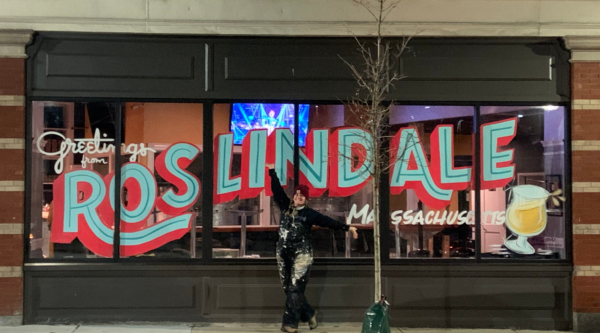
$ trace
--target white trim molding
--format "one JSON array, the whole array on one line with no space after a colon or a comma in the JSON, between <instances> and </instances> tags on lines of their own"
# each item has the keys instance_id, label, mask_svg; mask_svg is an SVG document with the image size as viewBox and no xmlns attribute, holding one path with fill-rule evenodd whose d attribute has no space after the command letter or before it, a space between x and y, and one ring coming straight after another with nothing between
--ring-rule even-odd
<instances>
[{"instance_id":1,"label":"white trim molding","mask_svg":"<svg viewBox=\"0 0 600 333\"><path fill-rule=\"evenodd\" d=\"M0 95L0 106L24 106L25 104L25 96L13 95ZM0 43L0 51L2 47ZM0 35L1 37L1 33L0 31Z\"/></svg>"},{"instance_id":2,"label":"white trim molding","mask_svg":"<svg viewBox=\"0 0 600 333\"><path fill-rule=\"evenodd\" d=\"M349 0L218 0L52 0L1 0L0 5L0 29L20 29L40 31L56 31L118 33L221 35L321 36L359 36L372 35L376 30L375 22L368 11ZM387 17L383 32L389 36L416 35L423 36L504 36L527 37L600 36L600 1L546 0L404 0Z\"/></svg>"},{"instance_id":3,"label":"white trim molding","mask_svg":"<svg viewBox=\"0 0 600 333\"><path fill-rule=\"evenodd\" d=\"M575 110L600 110L600 99L576 99L572 101L572 109Z\"/></svg>"},{"instance_id":4,"label":"white trim molding","mask_svg":"<svg viewBox=\"0 0 600 333\"><path fill-rule=\"evenodd\" d=\"M573 182L572 187L572 192L575 193L583 193L596 192L600 192L600 182Z\"/></svg>"},{"instance_id":5,"label":"white trim molding","mask_svg":"<svg viewBox=\"0 0 600 333\"><path fill-rule=\"evenodd\" d=\"M22 235L24 231L24 228L22 223L0 223L0 235Z\"/></svg>"},{"instance_id":6,"label":"white trim molding","mask_svg":"<svg viewBox=\"0 0 600 333\"><path fill-rule=\"evenodd\" d=\"M25 140L20 138L0 138L0 149L24 149L25 147Z\"/></svg>"},{"instance_id":7,"label":"white trim molding","mask_svg":"<svg viewBox=\"0 0 600 333\"><path fill-rule=\"evenodd\" d=\"M573 140L572 143L572 151L600 151L600 140Z\"/></svg>"},{"instance_id":8,"label":"white trim molding","mask_svg":"<svg viewBox=\"0 0 600 333\"><path fill-rule=\"evenodd\" d=\"M0 192L20 192L24 191L24 181L0 181Z\"/></svg>"},{"instance_id":9,"label":"white trim molding","mask_svg":"<svg viewBox=\"0 0 600 333\"><path fill-rule=\"evenodd\" d=\"M22 267L18 266L0 266L0 278L17 277L22 277Z\"/></svg>"},{"instance_id":10,"label":"white trim molding","mask_svg":"<svg viewBox=\"0 0 600 333\"><path fill-rule=\"evenodd\" d=\"M32 39L32 31L28 30L0 30L0 58L25 58L27 57L25 49L26 45L30 43ZM5 104L1 104L3 100L0 98L0 106Z\"/></svg>"},{"instance_id":11,"label":"white trim molding","mask_svg":"<svg viewBox=\"0 0 600 333\"><path fill-rule=\"evenodd\" d=\"M574 276L600 276L600 266L575 266L574 269Z\"/></svg>"},{"instance_id":12,"label":"white trim molding","mask_svg":"<svg viewBox=\"0 0 600 333\"><path fill-rule=\"evenodd\" d=\"M572 56L570 62L600 62L600 36L568 36L564 38L566 47L571 50Z\"/></svg>"},{"instance_id":13,"label":"white trim molding","mask_svg":"<svg viewBox=\"0 0 600 333\"><path fill-rule=\"evenodd\" d=\"M573 224L573 234L582 235L600 235L600 224Z\"/></svg>"}]
</instances>

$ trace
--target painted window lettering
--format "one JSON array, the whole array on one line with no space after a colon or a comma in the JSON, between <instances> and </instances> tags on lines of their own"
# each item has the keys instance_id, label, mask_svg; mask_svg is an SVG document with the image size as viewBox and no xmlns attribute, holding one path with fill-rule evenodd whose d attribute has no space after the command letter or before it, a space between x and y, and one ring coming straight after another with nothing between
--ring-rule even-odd
<instances>
[{"instance_id":1,"label":"painted window lettering","mask_svg":"<svg viewBox=\"0 0 600 333\"><path fill-rule=\"evenodd\" d=\"M174 187L158 196L154 175L143 165L136 162L139 156L145 156L153 150L141 143L120 146L123 152L131 155L130 161L121 168L121 187L128 190L129 204L121 204L121 253L126 256L144 253L183 236L189 231L192 218L191 208L198 199L201 189L200 181L186 169L199 153L198 148L188 143L174 143L155 160L155 168L159 175ZM58 157L55 170L60 176L53 184L56 211L52 237L52 242L69 243L77 236L87 248L100 256L112 257L115 182L113 172L103 178L96 172L89 170L76 170L62 174L64 158L70 153L88 154L114 152L113 139L105 139L97 129L93 138L70 140L56 132L48 132L38 138L37 147L42 154ZM453 164L454 156L452 135L453 126L439 125L430 136L431 157L427 156L416 129L409 127L400 129L391 142L390 191L396 195L407 189L414 189L419 199L426 205L434 209L442 209L449 204L453 191L466 189L472 179L471 167L456 168ZM288 187L294 174L293 135L290 129L276 129L270 134L264 129L249 131L242 142L242 170L239 176L231 176L234 139L233 132L216 135L213 143L214 155L214 204L230 201L238 197L242 199L257 197L263 190L270 196L270 183L265 164L274 164L282 185ZM369 183L371 170L372 138L361 128L340 128L331 134L328 129L313 129L306 135L306 145L300 149L300 183L308 185L311 197L318 197L328 190L331 197L345 197L354 194ZM482 188L505 186L514 177L513 150L499 150L513 139L516 128L516 118L481 125ZM431 212L397 211L391 214L393 224L474 224L474 215L472 211ZM63 137L59 152L44 152L42 143L46 134ZM353 205L348 221L356 218L367 224L373 220L368 205L360 209ZM171 217L148 227L144 224L154 206ZM505 212L491 212L493 223L504 224ZM89 159L85 163L102 162Z\"/></svg>"},{"instance_id":2,"label":"painted window lettering","mask_svg":"<svg viewBox=\"0 0 600 333\"><path fill-rule=\"evenodd\" d=\"M106 134L101 135L99 129L95 130L94 137L89 139L83 138L71 140L59 132L50 131L45 133L38 137L36 144L38 151L42 154L48 156L58 156L55 166L55 172L60 175L63 171L65 158L69 153L94 154L114 153L115 147L113 143L114 139L110 138L106 138ZM139 156L145 156L150 152L156 152L154 149L145 147L144 143L137 144L121 145L123 153L127 154L131 154L130 161L136 161ZM43 147L42 143L45 142L45 137L57 137L61 139L60 149L56 152L46 152ZM107 164L108 162L102 158L87 158L85 155L81 163L84 169L87 163L98 163Z\"/></svg>"},{"instance_id":3,"label":"painted window lettering","mask_svg":"<svg viewBox=\"0 0 600 333\"><path fill-rule=\"evenodd\" d=\"M453 163L454 156L453 147L453 125L438 125L431 135L431 159L427 156L416 129L408 127L400 129L392 140L390 183L391 194L398 194L407 189L414 189L420 199L428 206L439 209L447 206L454 190L465 190L472 181L472 167L455 167ZM361 128L340 128L330 135L327 129L313 129L307 134L306 146L300 148L300 183L309 186L311 196L318 197L328 190L331 197L345 197L355 193L368 184L370 177L370 159L372 138ZM232 177L230 173L233 147L233 133L220 134L214 139L215 167L214 187L215 203L227 202L236 198L253 198L264 190L270 195L270 186L264 164L273 163L285 189L293 175L293 135L289 129L276 129L268 136L265 130L251 130L243 140L242 151L242 170L240 176ZM501 151L500 147L506 145L512 140L516 126L516 118L482 125L482 166L487 173L482 180L486 187L501 187L514 178L513 154L512 150Z\"/></svg>"},{"instance_id":4,"label":"painted window lettering","mask_svg":"<svg viewBox=\"0 0 600 333\"><path fill-rule=\"evenodd\" d=\"M121 187L127 187L130 205L126 206L121 201L121 255L126 256L137 255L159 247L186 234L190 228L193 214L185 211L197 200L200 193L200 181L193 175L184 170L194 160L199 151L195 146L187 143L177 143L168 148L155 162L158 173L178 189L177 193L171 189L157 199L155 178L146 167L137 163L127 163L121 169ZM61 243L71 243L77 236L85 246L93 252L103 257L112 257L114 237L114 172L103 178L96 172L89 170L76 170L61 175L53 184L55 214L51 237L52 242ZM147 227L146 220L155 204L160 204L162 210L174 216Z\"/></svg>"},{"instance_id":5,"label":"painted window lettering","mask_svg":"<svg viewBox=\"0 0 600 333\"><path fill-rule=\"evenodd\" d=\"M435 182L431 174L431 168L425 153L416 128L403 128L396 134L392 140L392 149L390 153L390 160L393 164L390 174L390 192L393 194L399 194L406 189L413 189L424 204L436 209L441 209L449 204L452 194L452 190L439 188L439 183Z\"/></svg>"},{"instance_id":6,"label":"painted window lettering","mask_svg":"<svg viewBox=\"0 0 600 333\"><path fill-rule=\"evenodd\" d=\"M474 211L431 211L427 212L410 210L405 211L401 210L397 210L390 213L390 220L393 225L460 225L464 224L471 225L475 225L474 216ZM356 204L353 204L346 219L346 223L349 224L354 220L360 220L362 224L370 224L373 220L373 210L369 210L369 204L365 205L359 210ZM505 223L505 211L484 211L483 216L491 216L491 219L487 219L484 224L501 225Z\"/></svg>"},{"instance_id":7,"label":"painted window lettering","mask_svg":"<svg viewBox=\"0 0 600 333\"><path fill-rule=\"evenodd\" d=\"M488 189L502 187L506 185L514 177L515 167L512 163L514 156L514 149L504 150L500 151L498 147L506 145L516 136L517 118L509 118L511 119L481 125L481 166L482 170L481 185L481 189Z\"/></svg>"}]
</instances>

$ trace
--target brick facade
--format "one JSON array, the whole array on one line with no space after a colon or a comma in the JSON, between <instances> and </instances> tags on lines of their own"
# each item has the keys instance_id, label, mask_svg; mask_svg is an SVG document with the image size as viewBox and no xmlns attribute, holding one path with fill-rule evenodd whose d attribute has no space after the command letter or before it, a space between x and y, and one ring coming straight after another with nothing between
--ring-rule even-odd
<instances>
[{"instance_id":1,"label":"brick facade","mask_svg":"<svg viewBox=\"0 0 600 333\"><path fill-rule=\"evenodd\" d=\"M24 198L25 152L24 148L25 132L25 92L26 88L25 57L24 48L29 39L30 33L16 32L0 32L0 40L7 45L11 46L10 50L14 50L14 45L20 45L23 50L22 54L0 54L0 162L0 209L3 213L0 219L0 324L17 324L22 322L23 308L23 260L24 238L23 234L24 218Z\"/></svg>"},{"instance_id":2,"label":"brick facade","mask_svg":"<svg viewBox=\"0 0 600 333\"><path fill-rule=\"evenodd\" d=\"M572 150L572 170L573 188L572 203L574 276L573 281L573 308L577 331L577 317L582 314L592 314L600 316L600 219L597 207L600 197L600 56L597 62L573 62L572 67L572 96L573 100L571 116ZM23 313L23 250L25 151L25 59L12 57L0 54L0 162L0 209L3 213L0 217L0 324L21 322Z\"/></svg>"},{"instance_id":3,"label":"brick facade","mask_svg":"<svg viewBox=\"0 0 600 333\"><path fill-rule=\"evenodd\" d=\"M572 167L573 193L572 197L573 219L573 258L574 272L572 289L573 294L574 327L576 331L589 332L600 320L600 220L597 206L600 201L600 130L600 62L600 53L597 60L590 59L588 55L593 54L595 45L581 43L579 46L576 39L571 48L573 55L573 59L579 59L576 52L585 52L588 56L586 62L572 61L572 111L571 115L572 133Z\"/></svg>"},{"instance_id":4,"label":"brick facade","mask_svg":"<svg viewBox=\"0 0 600 333\"><path fill-rule=\"evenodd\" d=\"M573 281L574 286L573 291L573 308L575 312L600 312L600 276L574 276Z\"/></svg>"}]
</instances>

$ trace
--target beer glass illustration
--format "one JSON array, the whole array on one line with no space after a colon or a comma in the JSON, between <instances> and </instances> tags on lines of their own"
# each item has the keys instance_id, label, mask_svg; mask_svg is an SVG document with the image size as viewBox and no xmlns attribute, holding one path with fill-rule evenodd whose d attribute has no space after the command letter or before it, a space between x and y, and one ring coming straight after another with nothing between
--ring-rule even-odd
<instances>
[{"instance_id":1,"label":"beer glass illustration","mask_svg":"<svg viewBox=\"0 0 600 333\"><path fill-rule=\"evenodd\" d=\"M504 245L512 251L521 254L531 254L535 253L535 249L528 243L527 238L538 235L546 228L547 220L546 200L551 196L554 203L558 205L558 199L564 202L564 198L559 196L562 192L560 189L552 193L541 187L532 185L519 185L511 189L513 198L507 210L506 217L506 226L513 234L517 236L517 239L506 239Z\"/></svg>"}]
</instances>

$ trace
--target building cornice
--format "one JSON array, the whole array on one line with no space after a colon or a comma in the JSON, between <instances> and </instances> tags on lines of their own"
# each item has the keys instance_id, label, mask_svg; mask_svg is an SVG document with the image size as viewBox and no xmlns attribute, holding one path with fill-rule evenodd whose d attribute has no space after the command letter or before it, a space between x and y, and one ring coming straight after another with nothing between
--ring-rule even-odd
<instances>
[{"instance_id":1,"label":"building cornice","mask_svg":"<svg viewBox=\"0 0 600 333\"><path fill-rule=\"evenodd\" d=\"M0 4L0 29L19 29L41 31L199 35L320 36L366 36L375 33L375 23L368 11L349 0L249 0L85 0L3 0ZM422 36L493 37L537 37L600 36L600 1L540 0L403 0L386 19L385 34L391 36L415 35Z\"/></svg>"},{"instance_id":2,"label":"building cornice","mask_svg":"<svg viewBox=\"0 0 600 333\"><path fill-rule=\"evenodd\" d=\"M564 38L566 47L571 51L571 62L600 62L600 36L568 36Z\"/></svg>"},{"instance_id":3,"label":"building cornice","mask_svg":"<svg viewBox=\"0 0 600 333\"><path fill-rule=\"evenodd\" d=\"M27 56L25 50L26 45L30 43L32 39L32 31L24 30L0 30L0 58L26 58Z\"/></svg>"}]
</instances>

